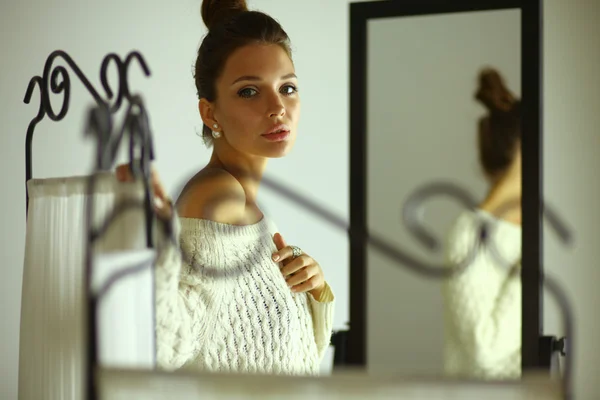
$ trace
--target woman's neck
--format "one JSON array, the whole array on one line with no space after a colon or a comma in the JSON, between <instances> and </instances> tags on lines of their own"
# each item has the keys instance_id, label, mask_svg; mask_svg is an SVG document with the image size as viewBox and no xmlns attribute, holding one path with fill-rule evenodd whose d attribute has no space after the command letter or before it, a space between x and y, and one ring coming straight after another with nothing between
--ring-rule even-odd
<instances>
[{"instance_id":1,"label":"woman's neck","mask_svg":"<svg viewBox=\"0 0 600 400\"><path fill-rule=\"evenodd\" d=\"M247 203L251 204L255 204L259 188L266 165L267 159L263 157L252 156L240 153L232 149L228 151L219 150L215 147L210 160L207 166L224 169L238 180L244 189L246 196Z\"/></svg>"}]
</instances>

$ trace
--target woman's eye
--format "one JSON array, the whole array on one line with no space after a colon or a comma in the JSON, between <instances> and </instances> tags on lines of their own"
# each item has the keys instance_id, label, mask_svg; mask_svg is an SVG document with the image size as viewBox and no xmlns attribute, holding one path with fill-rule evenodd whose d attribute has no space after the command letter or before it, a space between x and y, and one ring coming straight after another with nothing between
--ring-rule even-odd
<instances>
[{"instance_id":1,"label":"woman's eye","mask_svg":"<svg viewBox=\"0 0 600 400\"><path fill-rule=\"evenodd\" d=\"M287 85L282 88L282 90L283 94L287 95L291 95L297 92L298 90L295 86L291 85Z\"/></svg>"},{"instance_id":2,"label":"woman's eye","mask_svg":"<svg viewBox=\"0 0 600 400\"><path fill-rule=\"evenodd\" d=\"M238 92L238 95L243 98L251 98L257 95L258 93L259 92L255 89L251 88L244 88ZM280 89L281 93L286 96L290 96L297 92L299 90L293 85L287 85Z\"/></svg>"},{"instance_id":3,"label":"woman's eye","mask_svg":"<svg viewBox=\"0 0 600 400\"><path fill-rule=\"evenodd\" d=\"M255 89L250 88L246 88L239 91L238 94L240 97L247 98L253 97L257 92Z\"/></svg>"}]
</instances>

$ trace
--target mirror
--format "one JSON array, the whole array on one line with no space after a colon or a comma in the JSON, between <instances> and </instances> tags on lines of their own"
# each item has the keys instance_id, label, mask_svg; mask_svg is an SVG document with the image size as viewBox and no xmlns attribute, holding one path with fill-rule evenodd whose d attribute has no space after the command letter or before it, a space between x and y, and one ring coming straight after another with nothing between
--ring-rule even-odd
<instances>
[{"instance_id":1,"label":"mirror","mask_svg":"<svg viewBox=\"0 0 600 400\"><path fill-rule=\"evenodd\" d=\"M480 7L423 6L377 2L357 4L353 12L352 40L352 182L363 172L365 177L351 189L353 223L386 242L406 256L404 265L370 244L354 252L351 269L351 320L364 320L364 326L352 325L353 362L364 365L373 374L429 375L476 379L520 379L522 370L522 311L523 307L521 278L522 240L521 198L540 198L534 191L521 194L522 168L528 161L537 175L536 159L521 159L521 132L528 115L521 101L522 74L527 60L522 60L522 8L487 9ZM408 267L411 258L424 266L449 270L465 266L464 270L448 279L433 279ZM420 190L433 188L442 183L454 193L436 193L410 210L406 208ZM430 234L423 239L408 227L407 217ZM469 207L455 193L461 192L473 202ZM480 238L482 225L487 226L487 237ZM535 223L535 213L522 219ZM530 295L536 297L540 288L533 287ZM362 184L366 195L358 194Z\"/></svg>"}]
</instances>

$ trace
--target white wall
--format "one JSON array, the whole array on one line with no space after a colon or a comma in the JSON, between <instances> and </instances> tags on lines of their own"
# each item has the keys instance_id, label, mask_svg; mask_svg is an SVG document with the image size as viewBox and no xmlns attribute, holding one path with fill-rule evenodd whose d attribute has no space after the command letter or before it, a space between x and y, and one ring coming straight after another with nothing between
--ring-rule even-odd
<instances>
[{"instance_id":1,"label":"white wall","mask_svg":"<svg viewBox=\"0 0 600 400\"><path fill-rule=\"evenodd\" d=\"M598 342L600 327L598 316L600 271L598 264L600 252L598 241L600 234L600 214L598 210L598 198L600 194L600 183L597 174L600 164L600 77L598 73L600 65L600 23L600 2L593 0L581 0L566 2L559 0L547 0L545 7L544 99L545 103L544 174L545 195L572 225L576 235L574 249L566 250L557 244L557 239L548 233L546 237L544 256L547 271L562 282L574 305L576 328L575 340L576 394L580 399L597 399L600 395L600 384L598 380L600 365L600 346ZM547 332L552 334L560 321L554 312L555 306L551 300L547 300L546 324Z\"/></svg>"},{"instance_id":2,"label":"white wall","mask_svg":"<svg viewBox=\"0 0 600 400\"><path fill-rule=\"evenodd\" d=\"M479 163L477 141L478 120L487 112L474 98L481 68L491 66L498 69L506 79L506 83L516 95L520 96L521 79L520 26L521 14L518 9L371 20L368 26L368 217L369 231L389 241L403 251L429 264L442 265L444 251L431 252L412 236L401 221L401 208L408 197L421 186L435 182L452 182L466 188L475 199L482 201L488 188ZM375 249L368 249L368 361L371 372L392 371L404 374L432 376L442 374L443 366L444 320L441 282L425 278L409 270L402 269ZM439 240L445 241L448 230L464 207L452 198L438 199L427 203L424 221Z\"/></svg>"},{"instance_id":3,"label":"white wall","mask_svg":"<svg viewBox=\"0 0 600 400\"><path fill-rule=\"evenodd\" d=\"M106 53L114 51L122 55L135 48L143 52L154 75L146 81L134 70L131 74L132 86L145 94L156 136L158 167L168 188L175 190L181 179L205 161L208 155L196 133L200 130L191 75L195 52L203 32L199 11L200 1L184 0L167 4L161 1L141 0L91 2L67 1L2 0L0 12L2 66L0 76L0 114L4 131L0 137L0 176L4 194L0 200L0 252L3 256L0 296L2 326L0 330L0 398L16 400L21 279L25 230L24 147L26 126L37 110L37 94L29 107L21 102L28 82L34 74L41 74L47 54L58 48L68 51L96 86L101 59ZM600 61L600 49L597 45L600 27L597 23L600 3L586 0L570 1L548 0L546 7L546 193L572 222L579 235L579 247L573 255L549 254L549 259L560 268L574 297L580 324L578 333L580 341L596 347L579 348L578 390L584 399L600 391L591 366L600 367L600 356L595 342L597 323L592 320L599 296L592 285L599 280L599 271L593 263L598 253L594 246L598 231L595 198L600 190L594 172L597 165L598 138L595 129L600 124L597 65ZM272 162L268 172L315 199L347 219L348 212L348 1L286 0L254 0L250 4L278 17L294 41L296 63L302 86L303 118L297 147L289 158ZM336 327L347 321L347 237L265 191L265 205L289 241L300 245L322 263L338 297ZM43 121L38 127L34 143L34 178L85 174L91 165L91 144L83 141L80 129L84 107L90 100L74 77L72 103L68 118L59 123Z\"/></svg>"}]
</instances>

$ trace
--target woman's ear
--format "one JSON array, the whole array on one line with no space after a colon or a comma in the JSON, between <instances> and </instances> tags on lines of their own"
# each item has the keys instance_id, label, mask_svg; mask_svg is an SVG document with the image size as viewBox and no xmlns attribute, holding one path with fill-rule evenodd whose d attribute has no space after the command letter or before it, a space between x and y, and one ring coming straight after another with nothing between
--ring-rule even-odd
<instances>
[{"instance_id":1,"label":"woman's ear","mask_svg":"<svg viewBox=\"0 0 600 400\"><path fill-rule=\"evenodd\" d=\"M213 127L216 123L218 126L218 122L215 120L214 111L214 104L203 98L199 100L198 107L201 118L204 124L205 125L214 130Z\"/></svg>"}]
</instances>

